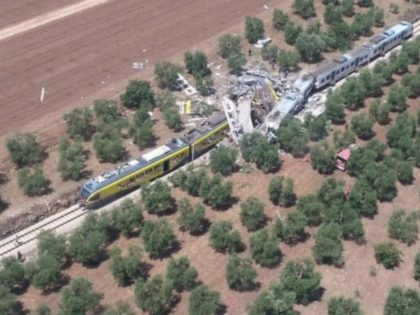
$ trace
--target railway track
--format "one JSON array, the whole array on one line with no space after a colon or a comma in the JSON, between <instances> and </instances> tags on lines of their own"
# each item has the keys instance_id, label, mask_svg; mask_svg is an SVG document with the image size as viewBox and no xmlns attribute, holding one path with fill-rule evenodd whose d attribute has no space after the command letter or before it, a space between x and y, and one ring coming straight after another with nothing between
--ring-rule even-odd
<instances>
[{"instance_id":1,"label":"railway track","mask_svg":"<svg viewBox=\"0 0 420 315\"><path fill-rule=\"evenodd\" d=\"M18 250L20 251L26 244L25 252L28 252L35 247L30 243L35 242L40 232L44 230L53 231L59 228L64 228L65 232L69 232L74 229L77 220L82 220L82 217L86 215L89 211L79 205L75 205L59 213L45 219L23 230L0 241L0 259L4 257L17 254ZM128 198L134 198L138 195L140 190L137 190L109 204L102 208L97 210L98 212L107 211ZM414 25L413 36L410 40L420 35L420 21L417 21ZM387 56L392 52L401 49L401 44L389 52ZM205 159L209 152L208 153L199 158L198 160ZM189 163L180 168L185 168L192 163ZM169 174L161 178L164 179L171 174Z\"/></svg>"},{"instance_id":2,"label":"railway track","mask_svg":"<svg viewBox=\"0 0 420 315\"><path fill-rule=\"evenodd\" d=\"M32 241L36 240L41 231L46 230L52 231L77 219L83 216L89 212L79 205L75 205L65 210L47 218L23 230L0 241L0 257L5 256L16 250L20 247L31 242Z\"/></svg>"}]
</instances>

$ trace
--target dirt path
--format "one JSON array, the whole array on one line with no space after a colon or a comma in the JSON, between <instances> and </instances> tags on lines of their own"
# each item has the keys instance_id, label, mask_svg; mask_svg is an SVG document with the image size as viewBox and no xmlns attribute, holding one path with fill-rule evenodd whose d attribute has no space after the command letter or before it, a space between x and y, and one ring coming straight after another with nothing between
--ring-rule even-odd
<instances>
[{"instance_id":1,"label":"dirt path","mask_svg":"<svg viewBox=\"0 0 420 315\"><path fill-rule=\"evenodd\" d=\"M5 28L0 30L0 41L5 39L19 34L30 30L35 28L71 15L93 7L110 1L111 0L85 0L72 5L71 5L45 13L30 19L11 26Z\"/></svg>"}]
</instances>

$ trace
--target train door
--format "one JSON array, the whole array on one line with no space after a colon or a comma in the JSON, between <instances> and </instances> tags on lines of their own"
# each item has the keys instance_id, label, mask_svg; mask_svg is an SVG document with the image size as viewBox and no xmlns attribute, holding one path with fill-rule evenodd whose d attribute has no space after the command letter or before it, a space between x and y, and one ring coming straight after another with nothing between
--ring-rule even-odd
<instances>
[{"instance_id":1,"label":"train door","mask_svg":"<svg viewBox=\"0 0 420 315\"><path fill-rule=\"evenodd\" d=\"M169 159L168 159L164 161L163 164L163 172L165 175L168 171L169 173L170 167L170 163Z\"/></svg>"}]
</instances>

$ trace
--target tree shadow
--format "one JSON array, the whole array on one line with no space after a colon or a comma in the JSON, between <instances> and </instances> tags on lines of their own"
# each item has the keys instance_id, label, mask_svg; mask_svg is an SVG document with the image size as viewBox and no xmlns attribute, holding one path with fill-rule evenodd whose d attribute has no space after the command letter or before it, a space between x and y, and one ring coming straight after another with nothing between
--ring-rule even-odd
<instances>
[{"instance_id":1,"label":"tree shadow","mask_svg":"<svg viewBox=\"0 0 420 315\"><path fill-rule=\"evenodd\" d=\"M210 219L204 218L202 222L201 228L200 229L196 231L190 232L190 235L193 236L198 237L203 235L207 233L211 225Z\"/></svg>"},{"instance_id":2,"label":"tree shadow","mask_svg":"<svg viewBox=\"0 0 420 315\"><path fill-rule=\"evenodd\" d=\"M223 315L227 314L228 307L227 305L223 303L219 303L218 309L216 310L215 315Z\"/></svg>"},{"instance_id":3,"label":"tree shadow","mask_svg":"<svg viewBox=\"0 0 420 315\"><path fill-rule=\"evenodd\" d=\"M69 275L67 275L63 274L58 282L52 286L44 290L42 290L42 295L45 296L55 293L59 292L63 287L69 284L71 279Z\"/></svg>"},{"instance_id":4,"label":"tree shadow","mask_svg":"<svg viewBox=\"0 0 420 315\"><path fill-rule=\"evenodd\" d=\"M8 208L10 204L7 202L1 199L0 200L0 213L2 212Z\"/></svg>"},{"instance_id":5,"label":"tree shadow","mask_svg":"<svg viewBox=\"0 0 420 315\"><path fill-rule=\"evenodd\" d=\"M307 241L310 237L310 234L306 232L303 233L298 235L289 239L290 240L285 241L285 243L291 247L293 247L301 243L303 243Z\"/></svg>"},{"instance_id":6,"label":"tree shadow","mask_svg":"<svg viewBox=\"0 0 420 315\"><path fill-rule=\"evenodd\" d=\"M158 254L153 253L149 253L149 257L152 259L156 260L157 259L162 260L171 256L181 250L181 245L179 241L177 241L172 247L165 250Z\"/></svg>"},{"instance_id":7,"label":"tree shadow","mask_svg":"<svg viewBox=\"0 0 420 315\"><path fill-rule=\"evenodd\" d=\"M321 301L324 294L326 290L325 288L321 287L318 288L318 289L314 291L310 297L310 303L316 301Z\"/></svg>"},{"instance_id":8,"label":"tree shadow","mask_svg":"<svg viewBox=\"0 0 420 315\"><path fill-rule=\"evenodd\" d=\"M9 180L8 176L6 174L0 173L0 185L2 185L8 182Z\"/></svg>"}]
</instances>

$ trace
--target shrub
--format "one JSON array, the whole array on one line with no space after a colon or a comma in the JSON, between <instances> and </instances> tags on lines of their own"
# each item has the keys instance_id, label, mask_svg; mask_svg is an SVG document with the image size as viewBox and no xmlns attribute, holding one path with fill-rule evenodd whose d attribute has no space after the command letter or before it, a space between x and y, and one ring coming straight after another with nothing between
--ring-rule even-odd
<instances>
[{"instance_id":1,"label":"shrub","mask_svg":"<svg viewBox=\"0 0 420 315\"><path fill-rule=\"evenodd\" d=\"M7 139L6 143L6 147L9 152L11 158L13 162L19 168L27 166L31 166L36 164L41 163L45 156L45 151L44 147L39 144L36 139L35 135L30 133L23 134L17 134Z\"/></svg>"},{"instance_id":2,"label":"shrub","mask_svg":"<svg viewBox=\"0 0 420 315\"><path fill-rule=\"evenodd\" d=\"M210 231L210 244L216 251L223 252L234 253L238 252L242 250L244 246L241 240L241 236L237 230L233 229L232 225L230 221L220 221L212 224Z\"/></svg>"},{"instance_id":3,"label":"shrub","mask_svg":"<svg viewBox=\"0 0 420 315\"><path fill-rule=\"evenodd\" d=\"M172 91L177 90L179 85L178 80L178 73L182 73L182 68L175 64L168 62L164 61L156 64L154 72L156 80L158 83L159 87L163 89L167 89Z\"/></svg>"},{"instance_id":4,"label":"shrub","mask_svg":"<svg viewBox=\"0 0 420 315\"><path fill-rule=\"evenodd\" d=\"M230 288L235 290L242 291L251 290L255 286L254 282L257 276L257 271L253 268L251 259L247 258L242 258L236 255L232 255L229 259L226 270L226 279Z\"/></svg>"},{"instance_id":5,"label":"shrub","mask_svg":"<svg viewBox=\"0 0 420 315\"><path fill-rule=\"evenodd\" d=\"M143 186L141 193L143 202L146 209L149 213L154 214L161 215L169 213L170 211L174 209L174 201L172 196L170 187L165 182L161 181L154 182L156 183Z\"/></svg>"},{"instance_id":6,"label":"shrub","mask_svg":"<svg viewBox=\"0 0 420 315\"><path fill-rule=\"evenodd\" d=\"M263 38L265 30L264 29L264 25L262 20L258 18L254 17L251 17L247 16L245 22L245 34L247 39L249 43L254 44L260 39Z\"/></svg>"},{"instance_id":7,"label":"shrub","mask_svg":"<svg viewBox=\"0 0 420 315\"><path fill-rule=\"evenodd\" d=\"M281 260L282 254L278 247L278 240L269 233L268 229L265 228L254 233L250 238L250 249L252 258L259 264L265 267L272 268L279 264Z\"/></svg>"},{"instance_id":8,"label":"shrub","mask_svg":"<svg viewBox=\"0 0 420 315\"><path fill-rule=\"evenodd\" d=\"M139 108L141 104L155 105L155 100L154 93L151 87L150 82L141 80L130 80L126 88L125 93L120 96L121 101L123 105L131 109L135 108Z\"/></svg>"},{"instance_id":9,"label":"shrub","mask_svg":"<svg viewBox=\"0 0 420 315\"><path fill-rule=\"evenodd\" d=\"M24 194L31 197L36 196L40 196L46 194L50 192L50 182L44 175L42 169L36 167L33 169L26 168L19 170L18 175L18 183L19 187L23 190Z\"/></svg>"},{"instance_id":10,"label":"shrub","mask_svg":"<svg viewBox=\"0 0 420 315\"><path fill-rule=\"evenodd\" d=\"M166 220L161 219L156 221L146 221L142 230L141 235L144 241L144 245L145 249L149 254L152 258L161 258L166 256L170 254L178 245L178 241L174 233L172 228Z\"/></svg>"},{"instance_id":11,"label":"shrub","mask_svg":"<svg viewBox=\"0 0 420 315\"><path fill-rule=\"evenodd\" d=\"M300 55L295 51L293 51L289 52L282 49L280 49L277 56L277 63L280 69L280 71L286 72L287 71L297 71L299 67L300 57Z\"/></svg>"},{"instance_id":12,"label":"shrub","mask_svg":"<svg viewBox=\"0 0 420 315\"><path fill-rule=\"evenodd\" d=\"M68 139L64 138L60 141L59 149L60 155L58 165L58 169L63 180L67 180L69 179L77 181L83 177L83 171L85 167L85 162L86 158L82 144L78 142L71 143Z\"/></svg>"},{"instance_id":13,"label":"shrub","mask_svg":"<svg viewBox=\"0 0 420 315\"><path fill-rule=\"evenodd\" d=\"M375 246L375 258L377 262L378 263L383 264L385 268L390 269L392 269L398 266L401 260L402 252L392 243L381 243L376 245Z\"/></svg>"},{"instance_id":14,"label":"shrub","mask_svg":"<svg viewBox=\"0 0 420 315\"><path fill-rule=\"evenodd\" d=\"M187 257L183 256L178 259L171 258L168 264L166 274L166 278L172 282L175 290L179 292L186 290L191 290L196 286L197 282L198 273L196 269L190 265L190 261Z\"/></svg>"},{"instance_id":15,"label":"shrub","mask_svg":"<svg viewBox=\"0 0 420 315\"><path fill-rule=\"evenodd\" d=\"M207 315L216 314L220 308L220 294L216 291L209 289L206 285L201 285L194 289L191 293L189 300L189 304L188 311L190 315Z\"/></svg>"},{"instance_id":16,"label":"shrub","mask_svg":"<svg viewBox=\"0 0 420 315\"><path fill-rule=\"evenodd\" d=\"M242 72L242 68L247 62L245 55L242 53L233 53L228 56L228 67L230 72L234 74L239 74Z\"/></svg>"},{"instance_id":17,"label":"shrub","mask_svg":"<svg viewBox=\"0 0 420 315\"><path fill-rule=\"evenodd\" d=\"M399 209L394 211L388 222L388 231L389 237L399 240L408 245L411 245L416 242L418 233L417 218L417 214L413 213L408 216L403 209Z\"/></svg>"},{"instance_id":18,"label":"shrub","mask_svg":"<svg viewBox=\"0 0 420 315\"><path fill-rule=\"evenodd\" d=\"M222 145L219 147L211 151L210 156L210 166L213 173L220 173L225 176L230 174L234 171L236 163L237 155L237 150Z\"/></svg>"},{"instance_id":19,"label":"shrub","mask_svg":"<svg viewBox=\"0 0 420 315\"><path fill-rule=\"evenodd\" d=\"M240 36L236 35L229 34L225 34L218 38L218 41L219 53L222 58L227 59L232 55L238 55L240 54L242 49L241 44L241 40Z\"/></svg>"},{"instance_id":20,"label":"shrub","mask_svg":"<svg viewBox=\"0 0 420 315\"><path fill-rule=\"evenodd\" d=\"M280 277L280 285L282 286L283 290L295 293L297 303L306 305L315 299L317 291L320 290L321 274L315 271L314 268L315 267L313 261L309 259L303 259L305 260L290 261L283 270Z\"/></svg>"},{"instance_id":21,"label":"shrub","mask_svg":"<svg viewBox=\"0 0 420 315\"><path fill-rule=\"evenodd\" d=\"M67 132L70 137L74 139L80 138L84 140L89 140L94 132L94 127L92 123L93 118L92 111L86 108L77 108L64 115L64 119L67 125Z\"/></svg>"},{"instance_id":22,"label":"shrub","mask_svg":"<svg viewBox=\"0 0 420 315\"><path fill-rule=\"evenodd\" d=\"M264 212L264 205L258 198L254 197L249 197L246 201L241 203L240 207L241 209L240 213L240 217L242 224L246 227L248 231L254 231L259 229L263 227L266 223L267 219Z\"/></svg>"},{"instance_id":23,"label":"shrub","mask_svg":"<svg viewBox=\"0 0 420 315\"><path fill-rule=\"evenodd\" d=\"M159 109L163 112L165 109L176 106L176 99L174 95L169 91L168 91L165 90L160 93L156 95L156 104Z\"/></svg>"},{"instance_id":24,"label":"shrub","mask_svg":"<svg viewBox=\"0 0 420 315\"><path fill-rule=\"evenodd\" d=\"M205 208L201 204L197 204L194 209L191 205L188 199L184 198L179 201L178 206L179 211L180 215L177 220L177 222L180 226L181 230L190 232L193 236L201 233L205 231L206 225L205 212Z\"/></svg>"}]
</instances>

